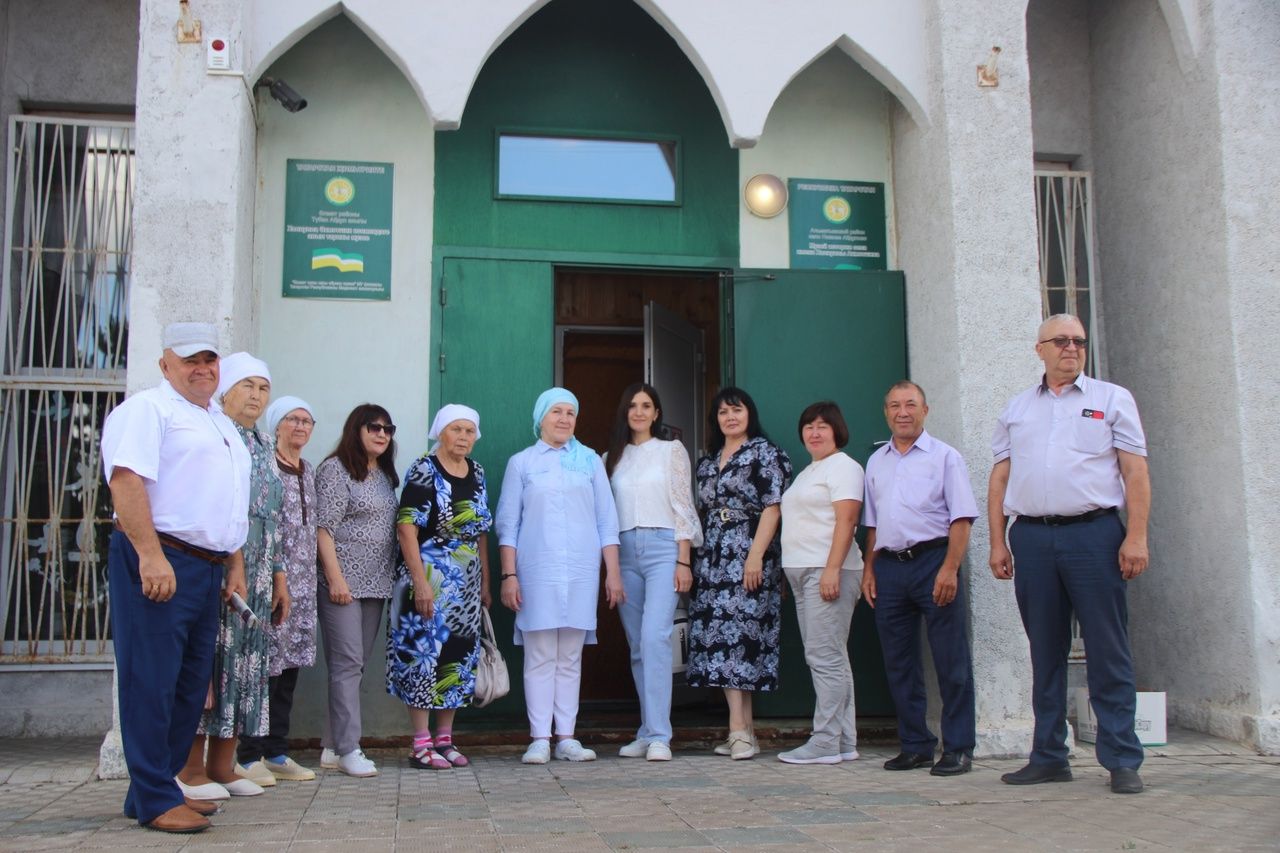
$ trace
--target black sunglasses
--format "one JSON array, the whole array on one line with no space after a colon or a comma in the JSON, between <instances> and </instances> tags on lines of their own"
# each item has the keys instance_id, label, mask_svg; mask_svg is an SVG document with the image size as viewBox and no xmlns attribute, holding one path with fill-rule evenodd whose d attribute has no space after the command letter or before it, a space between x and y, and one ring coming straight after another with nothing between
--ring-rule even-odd
<instances>
[{"instance_id":1,"label":"black sunglasses","mask_svg":"<svg viewBox=\"0 0 1280 853\"><path fill-rule=\"evenodd\" d=\"M385 433L389 437L393 437L396 431L396 426L393 424L385 424L377 422L373 422L365 425L365 427L369 432L374 434Z\"/></svg>"}]
</instances>

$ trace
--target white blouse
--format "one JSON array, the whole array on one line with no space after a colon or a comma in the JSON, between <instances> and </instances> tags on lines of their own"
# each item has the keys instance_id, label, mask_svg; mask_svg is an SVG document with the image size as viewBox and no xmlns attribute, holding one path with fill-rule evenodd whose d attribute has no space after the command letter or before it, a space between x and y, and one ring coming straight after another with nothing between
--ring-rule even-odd
<instances>
[{"instance_id":1,"label":"white blouse","mask_svg":"<svg viewBox=\"0 0 1280 853\"><path fill-rule=\"evenodd\" d=\"M700 523L693 504L691 471L689 457L682 444L673 440L651 439L639 445L628 444L612 474L611 484L617 510L620 532L642 527L674 529L675 540L690 540L693 547L701 546L703 538Z\"/></svg>"}]
</instances>

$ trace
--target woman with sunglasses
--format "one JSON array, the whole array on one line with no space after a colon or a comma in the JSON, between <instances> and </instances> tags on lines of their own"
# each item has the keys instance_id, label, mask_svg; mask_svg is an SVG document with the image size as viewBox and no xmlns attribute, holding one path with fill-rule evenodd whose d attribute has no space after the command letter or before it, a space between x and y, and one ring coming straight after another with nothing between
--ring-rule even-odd
<instances>
[{"instance_id":1,"label":"woman with sunglasses","mask_svg":"<svg viewBox=\"0 0 1280 853\"><path fill-rule=\"evenodd\" d=\"M323 737L322 766L334 766L350 776L376 776L377 767L360 750L361 721L360 686L365 666L375 646L385 603L391 595L398 551L395 525L398 503L395 491L400 482L395 467L395 427L388 412L381 406L367 403L358 406L347 416L337 448L320 464L316 472L319 576L318 607L329 681L328 728Z\"/></svg>"}]
</instances>

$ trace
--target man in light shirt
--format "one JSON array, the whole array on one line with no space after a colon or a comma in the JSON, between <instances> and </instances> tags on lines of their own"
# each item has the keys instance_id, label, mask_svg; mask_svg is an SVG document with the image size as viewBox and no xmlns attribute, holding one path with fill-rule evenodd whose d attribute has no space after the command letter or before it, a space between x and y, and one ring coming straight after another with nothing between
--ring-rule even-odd
<instances>
[{"instance_id":1,"label":"man in light shirt","mask_svg":"<svg viewBox=\"0 0 1280 853\"><path fill-rule=\"evenodd\" d=\"M883 764L886 770L900 771L928 767L933 776L952 776L970 772L976 736L974 687L968 631L968 609L960 567L978 511L963 458L958 451L928 434L923 427L929 410L924 391L912 381L900 381L886 394L884 412L893 438L871 456L867 463L864 510L868 544L861 591L874 610L890 689L897 711L901 753ZM937 675L942 703L941 727L943 750L940 759L933 761L937 740L926 724L927 704L919 648L919 622L923 615Z\"/></svg>"},{"instance_id":2,"label":"man in light shirt","mask_svg":"<svg viewBox=\"0 0 1280 853\"><path fill-rule=\"evenodd\" d=\"M1034 738L1028 766L1001 779L1014 785L1071 781L1066 742L1067 659L1071 644L1071 614L1077 614L1087 653L1087 678L1091 703L1098 722L1096 757L1109 772L1113 793L1139 793L1144 787L1138 772L1144 753L1135 732L1136 691L1127 626L1126 583L1143 572L1148 564L1147 527L1150 499L1146 444L1134 398L1125 388L1084 376L1087 341L1082 323L1072 315L1054 315L1041 324L1035 350L1045 366L1042 381L1012 399L999 418L992 442L995 463L990 478L988 505L991 539L990 565L996 579L1014 579L1016 598L1030 645L1033 679ZM1128 530L1117 513L1123 506L1128 512ZM1005 533L1009 516L1015 517L1006 546Z\"/></svg>"},{"instance_id":3,"label":"man in light shirt","mask_svg":"<svg viewBox=\"0 0 1280 853\"><path fill-rule=\"evenodd\" d=\"M102 431L103 466L117 516L108 559L112 626L118 678L121 736L131 780L123 812L148 828L184 834L206 829L216 805L185 798L174 779L187 757L210 682L224 571L227 567L227 593L245 594L244 570L238 553L247 536L250 457L231 420L212 401L219 379L219 348L216 327L205 323L175 323L165 327L160 367L166 381L125 400L108 415Z\"/></svg>"}]
</instances>

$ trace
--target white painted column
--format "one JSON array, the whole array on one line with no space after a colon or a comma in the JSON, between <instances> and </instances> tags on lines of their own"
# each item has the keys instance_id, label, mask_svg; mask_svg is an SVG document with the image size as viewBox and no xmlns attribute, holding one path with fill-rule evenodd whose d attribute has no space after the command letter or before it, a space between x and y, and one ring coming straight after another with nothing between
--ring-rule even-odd
<instances>
[{"instance_id":1,"label":"white painted column","mask_svg":"<svg viewBox=\"0 0 1280 853\"><path fill-rule=\"evenodd\" d=\"M140 9L135 162L133 273L129 302L128 388L132 392L158 383L162 326L173 321L206 321L218 324L223 343L229 350L245 348L258 337L252 279L255 154L255 127L251 82L235 75L211 75L206 72L206 44L177 42L178 4L167 0L141 0ZM233 69L239 69L246 40L239 0L203 0L192 9L200 21L205 41L214 36L230 41ZM118 701L112 728L101 748L99 775L110 779L126 774L120 750Z\"/></svg>"},{"instance_id":2,"label":"white painted column","mask_svg":"<svg viewBox=\"0 0 1280 853\"><path fill-rule=\"evenodd\" d=\"M919 125L899 106L894 113L894 167L900 264L906 274L910 370L929 396L931 433L957 447L967 460L978 505L985 510L986 485L991 466L990 439L995 420L1009 398L1032 383L1038 374L1033 345L1040 314L1032 172L1033 156L1023 0L993 0L976 13L970 5L932 0L927 18L930 85L929 126ZM989 533L985 515L975 525L967 563L978 726L977 755L1027 755L1031 744L1030 663L1011 582L994 580L988 567ZM1000 46L998 88L978 88L976 67L987 59L993 45Z\"/></svg>"}]
</instances>

